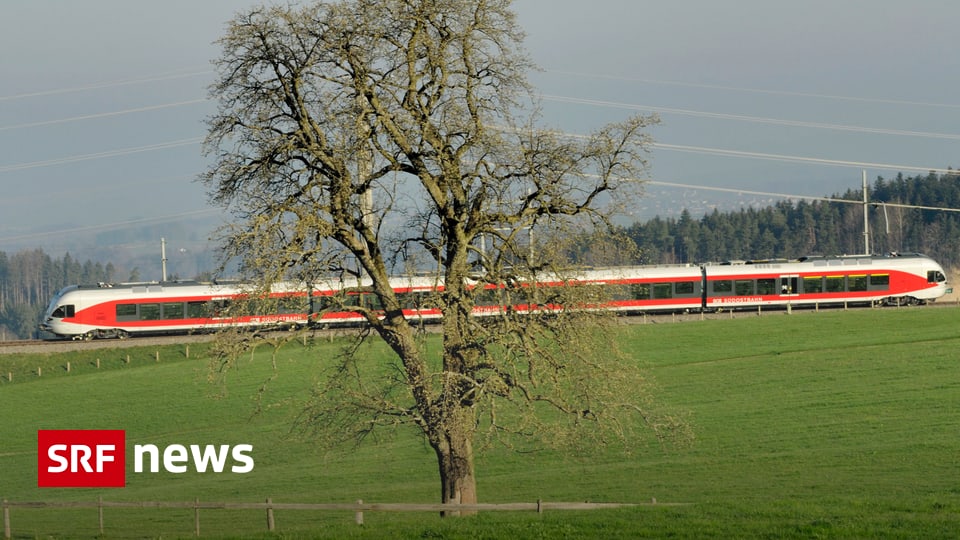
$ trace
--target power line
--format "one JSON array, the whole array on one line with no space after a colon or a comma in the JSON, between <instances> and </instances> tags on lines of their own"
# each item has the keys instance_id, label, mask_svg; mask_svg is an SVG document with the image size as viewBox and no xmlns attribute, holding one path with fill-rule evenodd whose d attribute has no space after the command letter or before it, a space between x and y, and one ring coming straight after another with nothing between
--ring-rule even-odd
<instances>
[{"instance_id":1,"label":"power line","mask_svg":"<svg viewBox=\"0 0 960 540\"><path fill-rule=\"evenodd\" d=\"M730 188L725 188L710 186L661 181L649 179L640 179L636 181L647 184L675 188L701 190L781 198L786 199L797 199L826 202L864 205L862 200L843 199L832 197L823 197L782 193ZM876 201L872 201L868 203L874 206L884 206L902 208L927 210L951 212L960 212L960 208L941 207L895 203Z\"/></svg>"},{"instance_id":2,"label":"power line","mask_svg":"<svg viewBox=\"0 0 960 540\"><path fill-rule=\"evenodd\" d=\"M17 94L6 96L0 96L0 102L16 100L37 97L41 97L64 94L115 87L150 83L185 78L194 77L202 75L209 75L212 71L208 69L201 71L195 71L183 73L179 73L163 74L151 77L94 83L87 85L39 91Z\"/></svg>"},{"instance_id":3,"label":"power line","mask_svg":"<svg viewBox=\"0 0 960 540\"><path fill-rule=\"evenodd\" d=\"M136 147L66 157L4 166L0 166L0 173L71 163L90 160L120 156L165 149L198 144L204 140L201 136L196 138L186 139Z\"/></svg>"},{"instance_id":4,"label":"power line","mask_svg":"<svg viewBox=\"0 0 960 540\"><path fill-rule=\"evenodd\" d=\"M68 234L113 230L128 227L134 225L141 225L155 223L160 223L178 220L185 218L207 215L211 215L220 211L214 207L175 214L150 218L145 218L95 225L80 227L72 227L68 229L29 233L21 235L0 238L0 243L13 242L27 240L31 240L51 236L61 236Z\"/></svg>"},{"instance_id":5,"label":"power line","mask_svg":"<svg viewBox=\"0 0 960 540\"><path fill-rule=\"evenodd\" d=\"M634 110L699 117L795 127L844 131L872 134L880 134L953 140L960 140L960 134L941 133L883 128L878 128L817 122L787 120L774 118L711 112L665 107L634 104L610 101L542 94L543 99L550 101Z\"/></svg>"},{"instance_id":6,"label":"power line","mask_svg":"<svg viewBox=\"0 0 960 540\"><path fill-rule=\"evenodd\" d=\"M131 109L86 115L45 121L41 121L7 126L0 126L0 131L47 126L79 121L117 116L136 113L153 111L162 109L179 107L208 102L210 99L197 99L191 100L143 107Z\"/></svg>"},{"instance_id":7,"label":"power line","mask_svg":"<svg viewBox=\"0 0 960 540\"><path fill-rule=\"evenodd\" d=\"M551 95L543 95L544 99L561 102L662 112L673 114L799 127L907 136L960 140L960 135L809 122L651 106ZM664 150L744 158L862 168L950 173L957 172L951 169L816 158L653 142L652 147ZM0 167L0 173L119 156L202 143L203 137L197 137L149 145L6 166ZM620 77L560 72L573 75L625 80L655 84L664 84L728 90L904 105L915 105L960 108L959 105L776 91ZM211 74L210 70L199 71L101 83L0 97L0 101L46 96L146 83ZM206 98L54 120L0 127L4 130L43 126L189 105L208 101ZM648 180L649 184L677 188L696 189L774 197L858 204L863 202L823 197L818 197ZM141 223L165 221L217 211L209 209L200 211L82 228L73 228L69 232L79 232L107 229ZM955 212L959 209L887 203L873 203L896 207ZM64 233L65 231L46 232L1 239L0 241L18 240ZM565 134L572 137L584 137L579 135Z\"/></svg>"},{"instance_id":8,"label":"power line","mask_svg":"<svg viewBox=\"0 0 960 540\"><path fill-rule=\"evenodd\" d=\"M956 169L891 164L845 160L841 160L756 152L685 145L651 142L648 146L664 150L731 157L746 158L799 163L808 163L822 165L860 168L903 171L917 171L944 174L953 174L958 173ZM583 139L589 138L588 135L573 134L560 131L552 131L556 135L570 138ZM506 131L517 131L510 128L497 128Z\"/></svg>"},{"instance_id":9,"label":"power line","mask_svg":"<svg viewBox=\"0 0 960 540\"><path fill-rule=\"evenodd\" d=\"M874 98L779 90L762 89L711 84L641 78L603 74L597 74L560 70L547 69L546 72L586 78L617 80L649 84L741 92L761 94L776 95L858 102L897 105L960 109L960 104L956 104L907 100L901 100L885 98Z\"/></svg>"},{"instance_id":10,"label":"power line","mask_svg":"<svg viewBox=\"0 0 960 540\"><path fill-rule=\"evenodd\" d=\"M733 157L749 158L776 161L817 164L822 165L904 171L902 170L929 172L944 174L950 174L957 173L955 169L881 163L844 160L839 160L754 152L693 146L662 143L651 143L652 147L667 150Z\"/></svg>"}]
</instances>

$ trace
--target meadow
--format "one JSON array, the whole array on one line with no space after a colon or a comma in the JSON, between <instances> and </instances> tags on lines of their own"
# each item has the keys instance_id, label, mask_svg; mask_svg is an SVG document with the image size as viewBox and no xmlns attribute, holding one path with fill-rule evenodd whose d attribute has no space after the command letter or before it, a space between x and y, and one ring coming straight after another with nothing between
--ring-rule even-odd
<instances>
[{"instance_id":1,"label":"meadow","mask_svg":"<svg viewBox=\"0 0 960 540\"><path fill-rule=\"evenodd\" d=\"M207 510L202 515L203 538L824 538L952 538L960 534L960 424L959 307L781 313L762 317L742 313L730 319L622 326L619 346L656 380L660 404L687 415L697 437L689 446L663 446L649 439L630 449L600 449L586 458L569 458L548 451L519 454L497 447L480 456L477 466L480 502L573 501L688 504L641 506L614 510L481 513L477 516L443 519L433 513L366 512L364 526L355 525L350 512L277 511L277 533L267 533L261 511ZM290 428L318 370L343 344L320 341L307 348L291 343L274 357L265 346L226 375L226 383L213 383L203 347L194 343L189 359L181 347L147 348L60 354L0 356L0 374L14 373L0 384L0 498L16 501L149 501L326 502L434 503L440 498L433 452L411 431L326 453ZM130 474L123 489L37 489L37 429L126 429L128 450L134 444L253 444L256 467L250 474ZM192 509L107 509L104 538L184 538L193 536ZM96 509L12 509L13 538L98 538ZM386 354L374 343L363 354Z\"/></svg>"}]
</instances>

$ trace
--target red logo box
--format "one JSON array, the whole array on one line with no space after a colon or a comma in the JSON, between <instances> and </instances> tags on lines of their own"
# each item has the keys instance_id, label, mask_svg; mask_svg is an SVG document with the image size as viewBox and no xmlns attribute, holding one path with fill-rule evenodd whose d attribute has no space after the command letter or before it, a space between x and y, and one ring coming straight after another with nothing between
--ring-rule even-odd
<instances>
[{"instance_id":1,"label":"red logo box","mask_svg":"<svg viewBox=\"0 0 960 540\"><path fill-rule=\"evenodd\" d=\"M125 430L38 430L38 487L125 487Z\"/></svg>"}]
</instances>

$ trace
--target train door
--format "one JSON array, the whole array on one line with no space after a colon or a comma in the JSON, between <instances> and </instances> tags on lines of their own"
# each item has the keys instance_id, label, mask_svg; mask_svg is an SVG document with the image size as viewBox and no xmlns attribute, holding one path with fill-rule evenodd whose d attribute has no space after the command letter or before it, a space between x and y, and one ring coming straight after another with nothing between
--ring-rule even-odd
<instances>
[{"instance_id":1,"label":"train door","mask_svg":"<svg viewBox=\"0 0 960 540\"><path fill-rule=\"evenodd\" d=\"M799 275L791 275L789 276L780 276L780 296L795 296L799 294Z\"/></svg>"}]
</instances>

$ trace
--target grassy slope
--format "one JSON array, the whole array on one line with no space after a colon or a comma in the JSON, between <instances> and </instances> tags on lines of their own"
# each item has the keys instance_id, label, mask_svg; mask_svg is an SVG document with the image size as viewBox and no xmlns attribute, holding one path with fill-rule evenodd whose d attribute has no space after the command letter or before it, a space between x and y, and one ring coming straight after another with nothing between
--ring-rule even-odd
<instances>
[{"instance_id":1,"label":"grassy slope","mask_svg":"<svg viewBox=\"0 0 960 540\"><path fill-rule=\"evenodd\" d=\"M520 456L496 450L478 462L480 498L486 502L561 500L691 502L692 506L585 513L546 513L541 516L488 514L467 520L440 520L431 515L368 514L363 530L350 524L349 515L288 513L277 516L281 529L337 536L549 537L610 536L749 537L948 537L960 529L960 444L958 440L960 380L956 364L956 309L892 309L863 312L807 312L760 318L745 315L729 320L625 327L622 347L655 376L666 404L689 412L698 437L691 448L665 448L643 443L630 455L603 451L589 460L565 460L549 453ZM395 439L330 455L316 454L309 443L289 437L288 426L299 405L287 396L304 397L315 365L336 352L336 345L323 344L306 355L297 346L279 357L275 375L266 355L244 362L230 377L225 396L216 396L223 388L207 383L207 363L166 350L159 365L149 351L136 352L130 365L118 360L128 352L104 352L101 371L87 358L74 360L71 374L47 367L43 379L16 374L14 383L0 386L4 436L0 451L0 497L16 500L95 499L99 494L110 500L205 500L317 502L434 502L438 491L433 455L417 438L402 434ZM129 475L126 490L41 490L36 487L36 432L40 428L126 428L129 443L253 443L257 469L249 475ZM108 516L108 537L140 533L189 536L193 522L190 511L112 511ZM14 509L15 532L70 535L78 526L96 527L89 510L56 516L47 511ZM263 530L263 516L255 512L208 511L203 514L204 533ZM66 358L0 358L0 371L37 362L62 365ZM258 386L273 375L262 414L252 415ZM78 534L93 536L87 527Z\"/></svg>"}]
</instances>

